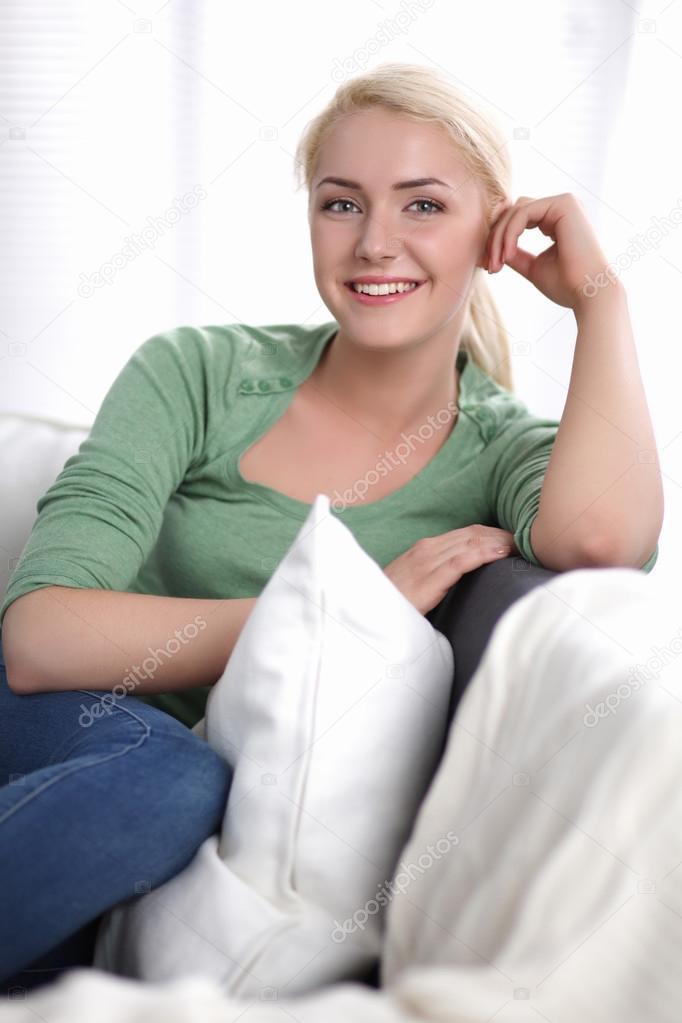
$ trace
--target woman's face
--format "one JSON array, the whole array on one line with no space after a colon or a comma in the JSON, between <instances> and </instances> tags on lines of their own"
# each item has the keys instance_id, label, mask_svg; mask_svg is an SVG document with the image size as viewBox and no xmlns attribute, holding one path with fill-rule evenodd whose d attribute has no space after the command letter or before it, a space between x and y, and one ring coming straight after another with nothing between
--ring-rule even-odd
<instances>
[{"instance_id":1,"label":"woman's face","mask_svg":"<svg viewBox=\"0 0 682 1023\"><path fill-rule=\"evenodd\" d=\"M315 279L320 295L341 329L368 344L407 341L445 330L451 335L453 318L463 311L474 271L481 263L488 234L481 188L460 160L453 144L438 127L410 121L382 107L349 115L336 125L321 150L309 198L309 215ZM368 304L357 299L346 282L364 275L389 276L424 282L411 293L388 304ZM397 183L435 177L444 184L422 184L396 189ZM344 184L323 181L327 176L346 180Z\"/></svg>"}]
</instances>

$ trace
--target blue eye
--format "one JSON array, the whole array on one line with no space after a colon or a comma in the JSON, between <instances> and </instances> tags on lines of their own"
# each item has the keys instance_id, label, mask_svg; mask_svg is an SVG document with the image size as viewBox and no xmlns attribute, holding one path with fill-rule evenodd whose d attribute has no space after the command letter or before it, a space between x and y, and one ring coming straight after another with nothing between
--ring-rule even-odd
<instances>
[{"instance_id":1,"label":"blue eye","mask_svg":"<svg viewBox=\"0 0 682 1023\"><path fill-rule=\"evenodd\" d=\"M429 199L418 199L409 205L413 206L418 203L431 205L432 209L421 212L426 216L431 216L435 213L442 212L444 208L441 204ZM339 210L332 210L332 207L340 203L348 205L356 205L352 200L344 199L337 199L328 201L320 207L321 211L330 210L334 212L344 212Z\"/></svg>"},{"instance_id":2,"label":"blue eye","mask_svg":"<svg viewBox=\"0 0 682 1023\"><path fill-rule=\"evenodd\" d=\"M414 201L411 205L418 203L428 204L433 208L429 211L426 211L429 216L436 212L442 212L443 208L441 205L429 199L419 199Z\"/></svg>"},{"instance_id":3,"label":"blue eye","mask_svg":"<svg viewBox=\"0 0 682 1023\"><path fill-rule=\"evenodd\" d=\"M319 208L322 210L331 210L332 206L336 205L337 203L341 203L355 205L350 200L342 199L338 199L336 200L331 200L324 204ZM333 212L342 212L337 210Z\"/></svg>"}]
</instances>

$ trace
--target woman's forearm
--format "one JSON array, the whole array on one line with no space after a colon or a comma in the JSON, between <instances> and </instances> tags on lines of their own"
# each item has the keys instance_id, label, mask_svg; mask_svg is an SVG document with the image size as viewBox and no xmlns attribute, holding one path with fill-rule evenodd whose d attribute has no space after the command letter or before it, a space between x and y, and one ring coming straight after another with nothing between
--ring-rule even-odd
<instances>
[{"instance_id":1,"label":"woman's forearm","mask_svg":"<svg viewBox=\"0 0 682 1023\"><path fill-rule=\"evenodd\" d=\"M618 281L581 303L575 311L578 332L567 399L545 475L538 513L531 530L532 547L543 565L569 567L573 564L596 564L640 567L649 557L657 544L663 520L663 489L655 438L639 369L625 291Z\"/></svg>"},{"instance_id":2,"label":"woman's forearm","mask_svg":"<svg viewBox=\"0 0 682 1023\"><path fill-rule=\"evenodd\" d=\"M8 607L3 620L2 639L9 686L19 693L84 689L109 690L122 683L132 696L181 690L217 682L257 598L215 599L178 598L105 590L51 586L35 590L19 598Z\"/></svg>"}]
</instances>

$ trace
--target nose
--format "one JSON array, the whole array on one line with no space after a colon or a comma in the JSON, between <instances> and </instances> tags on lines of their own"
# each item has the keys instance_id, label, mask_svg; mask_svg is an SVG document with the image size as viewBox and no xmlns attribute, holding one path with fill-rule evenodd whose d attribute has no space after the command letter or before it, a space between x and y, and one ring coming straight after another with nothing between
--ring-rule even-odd
<instances>
[{"instance_id":1,"label":"nose","mask_svg":"<svg viewBox=\"0 0 682 1023\"><path fill-rule=\"evenodd\" d=\"M392 258L399 255L402 246L402 242L398 235L391 231L388 225L376 217L370 215L366 218L357 243L355 253L356 258L363 258L371 262L376 262L385 258Z\"/></svg>"}]
</instances>

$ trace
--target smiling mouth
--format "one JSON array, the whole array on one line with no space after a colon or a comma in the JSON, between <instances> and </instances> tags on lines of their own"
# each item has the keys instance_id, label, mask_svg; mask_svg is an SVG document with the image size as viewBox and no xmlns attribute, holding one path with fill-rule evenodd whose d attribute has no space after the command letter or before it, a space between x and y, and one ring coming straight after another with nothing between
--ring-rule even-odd
<instances>
[{"instance_id":1,"label":"smiling mouth","mask_svg":"<svg viewBox=\"0 0 682 1023\"><path fill-rule=\"evenodd\" d=\"M348 289L354 299L362 304L371 305L378 305L389 304L406 299L409 295L413 294L422 287L425 281L414 281L410 282L413 286L402 291L388 292L384 294L369 294L365 292L356 290L352 282L344 282L344 287Z\"/></svg>"},{"instance_id":2,"label":"smiling mouth","mask_svg":"<svg viewBox=\"0 0 682 1023\"><path fill-rule=\"evenodd\" d=\"M383 298L406 295L409 295L417 290L426 281L420 280L406 280L400 282L411 285L400 292L400 291L379 293L375 295L371 295L367 292L359 292L356 287L354 281L348 280L344 281L344 286L355 295L363 295L367 298ZM381 287L382 285L378 283L372 284L365 283L365 281L357 281L365 287ZM384 281L385 284L396 284L398 281Z\"/></svg>"}]
</instances>

